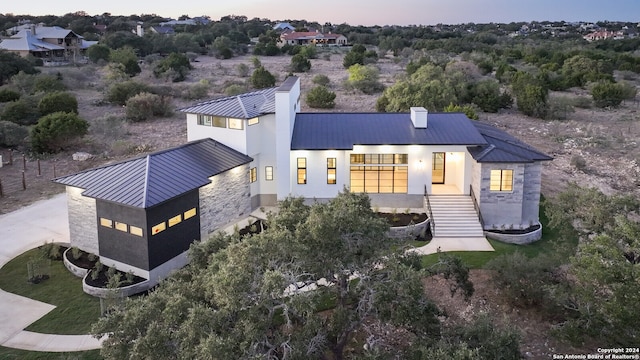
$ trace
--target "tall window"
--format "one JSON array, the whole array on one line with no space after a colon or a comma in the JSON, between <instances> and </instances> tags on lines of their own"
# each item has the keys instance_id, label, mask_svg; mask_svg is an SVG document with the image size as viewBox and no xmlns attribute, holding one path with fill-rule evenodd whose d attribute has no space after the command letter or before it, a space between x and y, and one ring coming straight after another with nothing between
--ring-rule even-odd
<instances>
[{"instance_id":1,"label":"tall window","mask_svg":"<svg viewBox=\"0 0 640 360\"><path fill-rule=\"evenodd\" d=\"M336 184L336 158L327 158L327 184Z\"/></svg>"},{"instance_id":2,"label":"tall window","mask_svg":"<svg viewBox=\"0 0 640 360\"><path fill-rule=\"evenodd\" d=\"M408 190L408 154L351 154L350 159L351 164L350 171L350 188L352 192L383 193L406 193Z\"/></svg>"},{"instance_id":3,"label":"tall window","mask_svg":"<svg viewBox=\"0 0 640 360\"><path fill-rule=\"evenodd\" d=\"M513 191L513 170L491 170L490 177L490 191Z\"/></svg>"},{"instance_id":4,"label":"tall window","mask_svg":"<svg viewBox=\"0 0 640 360\"><path fill-rule=\"evenodd\" d=\"M274 180L273 179L273 167L271 166L266 166L265 169L265 180L270 181Z\"/></svg>"},{"instance_id":5,"label":"tall window","mask_svg":"<svg viewBox=\"0 0 640 360\"><path fill-rule=\"evenodd\" d=\"M250 182L252 183L257 181L257 168L254 167L250 169Z\"/></svg>"},{"instance_id":6,"label":"tall window","mask_svg":"<svg viewBox=\"0 0 640 360\"><path fill-rule=\"evenodd\" d=\"M302 157L298 157L300 158L297 158L297 184L306 184L307 182L307 167L306 158Z\"/></svg>"}]
</instances>

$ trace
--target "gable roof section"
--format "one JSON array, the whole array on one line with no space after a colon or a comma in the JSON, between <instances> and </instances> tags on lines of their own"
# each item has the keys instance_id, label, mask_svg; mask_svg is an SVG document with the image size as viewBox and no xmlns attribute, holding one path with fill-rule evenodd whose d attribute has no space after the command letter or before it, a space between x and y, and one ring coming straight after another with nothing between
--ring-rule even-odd
<instances>
[{"instance_id":1,"label":"gable roof section","mask_svg":"<svg viewBox=\"0 0 640 360\"><path fill-rule=\"evenodd\" d=\"M538 161L547 161L552 160L552 158L505 132L495 127L488 124L476 121L473 124L487 141L487 146L468 147L469 152L476 161L481 162L512 163L528 163Z\"/></svg>"},{"instance_id":2,"label":"gable roof section","mask_svg":"<svg viewBox=\"0 0 640 360\"><path fill-rule=\"evenodd\" d=\"M350 150L355 145L487 145L486 141L468 118L463 113L428 113L428 128L415 128L408 113L300 113L296 116L291 145L291 150Z\"/></svg>"},{"instance_id":3,"label":"gable roof section","mask_svg":"<svg viewBox=\"0 0 640 360\"><path fill-rule=\"evenodd\" d=\"M266 114L275 112L275 93L278 88L274 87L243 94L201 102L191 106L179 109L181 112L207 115L227 117L243 119L249 119Z\"/></svg>"},{"instance_id":4,"label":"gable roof section","mask_svg":"<svg viewBox=\"0 0 640 360\"><path fill-rule=\"evenodd\" d=\"M253 161L251 158L209 138L190 142L181 146L153 153L146 156L109 165L54 179L58 183L84 189L83 196L108 201L139 208L149 208L210 183L208 178Z\"/></svg>"}]
</instances>

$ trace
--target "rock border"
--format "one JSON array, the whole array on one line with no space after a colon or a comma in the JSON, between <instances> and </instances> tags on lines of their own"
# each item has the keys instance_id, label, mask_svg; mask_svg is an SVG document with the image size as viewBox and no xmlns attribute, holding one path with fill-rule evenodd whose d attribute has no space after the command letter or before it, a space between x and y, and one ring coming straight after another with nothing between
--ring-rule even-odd
<instances>
[{"instance_id":1,"label":"rock border","mask_svg":"<svg viewBox=\"0 0 640 360\"><path fill-rule=\"evenodd\" d=\"M82 268L77 266L71 262L67 259L67 253L73 248L69 247L68 249L64 251L62 256L64 265L67 269L69 271L75 276L79 278L84 278L87 274L89 271L89 269Z\"/></svg>"},{"instance_id":2,"label":"rock border","mask_svg":"<svg viewBox=\"0 0 640 360\"><path fill-rule=\"evenodd\" d=\"M524 245L532 243L537 241L542 238L542 224L538 221L539 228L531 232L523 234L510 234L498 233L487 230L484 230L484 234L487 238L507 243L520 245Z\"/></svg>"},{"instance_id":3,"label":"rock border","mask_svg":"<svg viewBox=\"0 0 640 360\"><path fill-rule=\"evenodd\" d=\"M428 227L430 222L430 218L428 218L422 222L415 224L404 226L390 227L388 235L393 238L404 238L413 236L414 237L420 236L424 237L426 235L426 231Z\"/></svg>"},{"instance_id":4,"label":"rock border","mask_svg":"<svg viewBox=\"0 0 640 360\"><path fill-rule=\"evenodd\" d=\"M84 292L90 295L101 298L106 298L113 297L114 295L122 297L127 297L146 291L150 289L159 283L159 281L154 282L147 280L135 284L114 288L109 288L95 287L87 284L86 280L87 276L90 276L91 272L89 271L83 278L82 284Z\"/></svg>"}]
</instances>

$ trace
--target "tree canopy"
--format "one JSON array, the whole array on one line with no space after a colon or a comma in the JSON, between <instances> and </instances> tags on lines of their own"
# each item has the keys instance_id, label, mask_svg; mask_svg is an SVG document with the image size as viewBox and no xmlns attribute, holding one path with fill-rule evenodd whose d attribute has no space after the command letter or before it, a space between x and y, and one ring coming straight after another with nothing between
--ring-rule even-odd
<instances>
[{"instance_id":1,"label":"tree canopy","mask_svg":"<svg viewBox=\"0 0 640 360\"><path fill-rule=\"evenodd\" d=\"M299 198L288 198L281 203L278 214L269 216L267 230L257 235L243 238L219 234L210 240L193 246L190 253L191 264L147 296L128 300L123 308L116 309L96 324L93 331L98 335L109 332L101 353L108 359L127 359L142 358L175 359L207 358L212 359L260 358L341 359L346 357L409 353L414 342L438 339L440 331L439 311L425 296L421 278L428 273L442 273L459 280L453 288L470 295L473 289L467 278L468 272L453 258L446 258L425 272L416 256L390 251L396 242L386 237L388 225L372 211L367 195L344 192L327 203L308 206ZM402 331L410 340L401 348L391 346L382 328Z\"/></svg>"}]
</instances>

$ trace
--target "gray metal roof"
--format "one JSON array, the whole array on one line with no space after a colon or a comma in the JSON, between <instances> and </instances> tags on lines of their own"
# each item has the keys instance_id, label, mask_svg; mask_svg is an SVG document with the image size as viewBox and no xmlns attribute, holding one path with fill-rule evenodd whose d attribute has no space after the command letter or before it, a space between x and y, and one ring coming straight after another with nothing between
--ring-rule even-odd
<instances>
[{"instance_id":1,"label":"gray metal roof","mask_svg":"<svg viewBox=\"0 0 640 360\"><path fill-rule=\"evenodd\" d=\"M345 150L353 149L353 145L486 145L486 141L469 119L463 113L429 113L427 128L415 128L408 113L299 113L296 117L291 146L291 150L324 150L328 149Z\"/></svg>"},{"instance_id":2,"label":"gray metal roof","mask_svg":"<svg viewBox=\"0 0 640 360\"><path fill-rule=\"evenodd\" d=\"M207 115L245 119L248 119L275 112L275 93L278 88L274 87L243 94L201 102L191 106L179 109L183 112Z\"/></svg>"},{"instance_id":3,"label":"gray metal roof","mask_svg":"<svg viewBox=\"0 0 640 360\"><path fill-rule=\"evenodd\" d=\"M552 160L552 158L509 134L491 125L477 121L472 123L486 140L488 144L484 146L469 147L468 150L474 159L479 162L516 163L526 163L538 161L547 161Z\"/></svg>"},{"instance_id":4,"label":"gray metal roof","mask_svg":"<svg viewBox=\"0 0 640 360\"><path fill-rule=\"evenodd\" d=\"M89 197L113 202L139 208L149 208L210 183L209 177L219 174L241 165L251 162L251 158L209 138L187 143L181 146L153 153L146 156L109 165L54 179L58 183L84 189L83 195Z\"/></svg>"}]
</instances>

